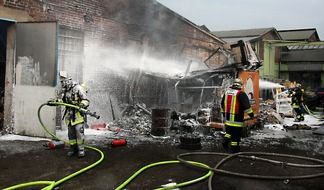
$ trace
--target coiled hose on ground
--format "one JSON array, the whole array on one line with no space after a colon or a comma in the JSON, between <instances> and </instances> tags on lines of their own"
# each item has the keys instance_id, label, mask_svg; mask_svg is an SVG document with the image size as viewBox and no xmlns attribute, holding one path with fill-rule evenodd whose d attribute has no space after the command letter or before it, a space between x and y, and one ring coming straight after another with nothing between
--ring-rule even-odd
<instances>
[{"instance_id":1,"label":"coiled hose on ground","mask_svg":"<svg viewBox=\"0 0 324 190\"><path fill-rule=\"evenodd\" d=\"M233 154L229 154L209 152L194 152L192 153L184 153L177 156L177 159L181 162L190 165L203 168L214 172L210 175L208 183L208 190L212 190L212 180L215 173L221 173L235 176L251 178L262 179L278 180L283 179L303 179L319 177L324 176L324 172L309 175L283 176L274 176L268 175L270 176L260 175L251 175L247 174L228 171L220 169L221 165L230 160L236 157L241 157L248 158L254 160L258 160L266 162L274 163L274 164L294 167L311 168L324 168L324 161L322 160L312 158L283 154L270 153L258 152L241 152ZM221 160L214 168L197 165L190 163L190 161L185 161L182 157L191 155L208 155L227 156ZM301 159L319 163L321 164L311 165L289 163L268 159L254 156L256 155L271 156L287 157Z\"/></svg>"},{"instance_id":2,"label":"coiled hose on ground","mask_svg":"<svg viewBox=\"0 0 324 190\"><path fill-rule=\"evenodd\" d=\"M136 172L123 183L116 188L116 190L120 190L128 184L142 172L145 170L155 166L169 164L173 164L182 163L201 168L208 170L208 173L201 177L195 179L170 186L156 189L160 190L167 189L172 189L185 186L190 185L209 178L208 183L208 189L212 190L212 180L215 172L222 174L226 174L236 176L260 179L302 179L318 177L324 176L324 172L310 175L290 176L278 176L250 175L242 173L233 172L220 169L220 168L225 162L230 160L236 157L240 157L249 158L254 160L258 160L271 163L278 164L295 167L316 168L320 168L324 167L324 161L322 160L311 158L298 156L283 154L268 153L258 152L242 152L234 154L219 153L211 152L193 152L189 153L184 153L177 156L178 160L164 161L153 163L146 166L142 168ZM98 152L102 156L99 160L93 164L74 173L69 175L58 181L41 181L29 182L21 184L6 188L3 190L11 190L20 188L28 186L39 185L49 185L45 187L44 186L43 190L50 190L62 183L92 168L99 164L104 158L103 152L96 148L89 146L85 146L86 148L91 149ZM198 162L185 160L181 157L189 156L190 155L211 155L224 156L224 158L213 168L205 164ZM78 107L73 105L60 102L50 102L41 105L38 110L38 117L40 122L42 126L50 135L56 139L69 143L63 139L61 139L49 131L44 124L41 119L40 114L41 108L46 105L55 106L61 105L74 108L79 110L94 117L99 117L94 113L92 113L87 110ZM291 163L286 163L279 161L258 157L253 155L262 155L297 158L314 162L321 163L316 165L307 165Z\"/></svg>"}]
</instances>

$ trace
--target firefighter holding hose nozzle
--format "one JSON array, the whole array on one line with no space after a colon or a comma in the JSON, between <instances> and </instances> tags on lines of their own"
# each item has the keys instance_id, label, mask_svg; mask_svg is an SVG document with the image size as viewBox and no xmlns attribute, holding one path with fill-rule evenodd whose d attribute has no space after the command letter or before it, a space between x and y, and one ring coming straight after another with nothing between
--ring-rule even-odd
<instances>
[{"instance_id":1,"label":"firefighter holding hose nozzle","mask_svg":"<svg viewBox=\"0 0 324 190\"><path fill-rule=\"evenodd\" d=\"M223 115L225 119L225 129L226 133L224 136L222 143L223 146L227 151L229 143L230 144L232 152L236 153L240 151L240 148L239 144L241 140L242 135L242 131L244 116L244 111L253 119L254 115L253 111L251 107L249 99L246 93L241 90L243 83L240 78L236 78L233 83L231 87L226 91L222 98L221 106Z\"/></svg>"},{"instance_id":2,"label":"firefighter holding hose nozzle","mask_svg":"<svg viewBox=\"0 0 324 190\"><path fill-rule=\"evenodd\" d=\"M68 136L70 147L67 153L67 156L71 156L76 154L80 157L85 157L85 149L84 140L85 138L84 131L86 123L86 113L80 111L80 110L66 106L64 116L66 124L68 128ZM86 109L89 105L90 102L87 97L86 91L82 85L73 81L72 82L72 77L68 75L65 71L59 71L59 78L61 83L62 89L62 99L58 101L62 101L65 103L77 106L80 108Z\"/></svg>"}]
</instances>

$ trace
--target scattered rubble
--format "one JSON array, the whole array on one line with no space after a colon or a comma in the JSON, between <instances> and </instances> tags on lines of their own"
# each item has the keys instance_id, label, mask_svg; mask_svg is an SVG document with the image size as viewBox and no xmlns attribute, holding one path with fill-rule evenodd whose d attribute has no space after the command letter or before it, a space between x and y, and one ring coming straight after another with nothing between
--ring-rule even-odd
<instances>
[{"instance_id":1,"label":"scattered rubble","mask_svg":"<svg viewBox=\"0 0 324 190\"><path fill-rule=\"evenodd\" d=\"M284 120L284 117L283 117L279 114L273 110L274 111L270 111L262 112L260 113L260 117L262 117L264 122L266 123L277 124L283 124Z\"/></svg>"},{"instance_id":2,"label":"scattered rubble","mask_svg":"<svg viewBox=\"0 0 324 190\"><path fill-rule=\"evenodd\" d=\"M107 131L105 134L107 139L116 139L125 138L133 144L137 142L141 142L149 140L156 141L168 141L173 143L181 148L191 150L199 149L203 146L212 146L216 141L216 144L224 133L223 129L215 128L208 124L210 120L211 108L207 106L198 110L197 113L181 113L169 108L169 113L168 118L162 118L170 122L165 123L158 123L158 127L162 127L162 133L156 136L152 134L152 126L154 118L152 118L153 109L151 110L147 109L145 105L141 103L138 103L133 105L126 105L122 116L109 123L100 123L92 125L91 128L100 131ZM249 122L254 123L249 120L246 121L242 136L245 140L245 143L254 142L259 139L286 138L293 137L296 135L301 136L305 133L304 136L311 135L324 134L323 130L316 133L318 128L324 128L324 123L317 126L312 122L293 122L294 118L285 116L277 113L272 109L260 110L256 124L249 124ZM293 133L291 134L287 131L296 131L298 130L301 132L297 134ZM306 115L308 121L313 117ZM164 113L160 113L162 117Z\"/></svg>"},{"instance_id":3,"label":"scattered rubble","mask_svg":"<svg viewBox=\"0 0 324 190\"><path fill-rule=\"evenodd\" d=\"M283 125L284 128L290 130L310 130L311 128L311 127L305 124L294 124L290 126L286 125Z\"/></svg>"}]
</instances>

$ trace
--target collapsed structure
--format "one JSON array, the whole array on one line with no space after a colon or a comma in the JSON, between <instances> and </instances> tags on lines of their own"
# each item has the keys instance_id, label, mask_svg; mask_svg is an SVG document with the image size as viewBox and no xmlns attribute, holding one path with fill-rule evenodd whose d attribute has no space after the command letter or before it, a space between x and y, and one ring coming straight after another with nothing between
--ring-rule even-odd
<instances>
[{"instance_id":1,"label":"collapsed structure","mask_svg":"<svg viewBox=\"0 0 324 190\"><path fill-rule=\"evenodd\" d=\"M206 64L208 69L189 72L192 61L189 61L187 68L183 76L179 77L174 76L170 77L160 76L155 73L142 73L145 75L164 81L167 88L165 93L156 98L165 98L168 100L173 99L174 105L166 104L162 106L153 107L151 111L145 107L145 103L138 102L133 105L127 105L124 110L122 115L126 115L132 112L136 114L138 112L133 110L141 110L142 115L151 115L151 122L147 121L147 117L141 117L152 126L141 128L143 134L151 133L152 136L159 137L167 135L170 129L183 131L193 133L196 123L208 128L217 128L222 130L223 125L220 104L222 94L231 84L236 77L242 78L243 82L243 89L249 96L250 102L255 115L258 116L259 111L259 81L258 68L262 66L262 63L249 43L242 41L238 41L237 43L227 44L223 47L219 48L204 61L205 64L214 54L220 51L222 63L220 67L212 69ZM123 122L124 118L112 123L106 127L120 127L120 122L124 124L121 127L136 130L138 122L135 123L129 120ZM255 125L258 121L258 117L256 117L254 121L250 121L250 125ZM134 99L137 99L136 94L134 94Z\"/></svg>"}]
</instances>

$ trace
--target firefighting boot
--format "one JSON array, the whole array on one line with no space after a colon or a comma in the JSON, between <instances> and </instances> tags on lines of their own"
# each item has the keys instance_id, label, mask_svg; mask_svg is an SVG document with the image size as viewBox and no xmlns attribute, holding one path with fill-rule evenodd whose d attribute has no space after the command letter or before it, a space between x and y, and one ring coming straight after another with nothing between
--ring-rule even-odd
<instances>
[{"instance_id":1,"label":"firefighting boot","mask_svg":"<svg viewBox=\"0 0 324 190\"><path fill-rule=\"evenodd\" d=\"M233 153L236 153L240 152L240 147L238 146L231 146L231 149Z\"/></svg>"},{"instance_id":2,"label":"firefighting boot","mask_svg":"<svg viewBox=\"0 0 324 190\"><path fill-rule=\"evenodd\" d=\"M84 157L85 156L85 152L84 145L79 145L78 150L78 157Z\"/></svg>"},{"instance_id":3,"label":"firefighting boot","mask_svg":"<svg viewBox=\"0 0 324 190\"><path fill-rule=\"evenodd\" d=\"M301 115L296 115L294 122L300 122L301 120Z\"/></svg>"},{"instance_id":4,"label":"firefighting boot","mask_svg":"<svg viewBox=\"0 0 324 190\"><path fill-rule=\"evenodd\" d=\"M233 153L237 153L240 152L240 146L231 146L231 149Z\"/></svg>"},{"instance_id":5,"label":"firefighting boot","mask_svg":"<svg viewBox=\"0 0 324 190\"><path fill-rule=\"evenodd\" d=\"M238 142L231 142L231 149L233 153L237 153L240 152L240 147Z\"/></svg>"},{"instance_id":6,"label":"firefighting boot","mask_svg":"<svg viewBox=\"0 0 324 190\"><path fill-rule=\"evenodd\" d=\"M67 153L67 156L70 156L68 157L72 156L78 152L78 148L77 145L70 145L70 147Z\"/></svg>"},{"instance_id":7,"label":"firefighting boot","mask_svg":"<svg viewBox=\"0 0 324 190\"><path fill-rule=\"evenodd\" d=\"M226 135L228 135L227 133L223 138L222 143L223 148L226 150L228 150L228 146L230 142L230 137L229 139Z\"/></svg>"},{"instance_id":8,"label":"firefighting boot","mask_svg":"<svg viewBox=\"0 0 324 190\"><path fill-rule=\"evenodd\" d=\"M301 121L304 121L304 114L301 114Z\"/></svg>"}]
</instances>

